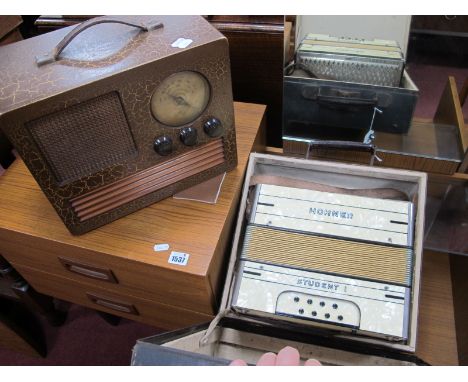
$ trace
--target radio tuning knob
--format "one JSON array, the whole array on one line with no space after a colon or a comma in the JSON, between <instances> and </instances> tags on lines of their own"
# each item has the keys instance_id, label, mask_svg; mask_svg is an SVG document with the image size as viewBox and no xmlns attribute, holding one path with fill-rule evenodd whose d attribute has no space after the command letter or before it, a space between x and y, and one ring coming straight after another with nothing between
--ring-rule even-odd
<instances>
[{"instance_id":1,"label":"radio tuning knob","mask_svg":"<svg viewBox=\"0 0 468 382\"><path fill-rule=\"evenodd\" d=\"M153 144L153 147L156 152L157 153L162 156L165 156L171 154L173 150L173 143L171 138L167 136L161 136L157 138L156 138Z\"/></svg>"},{"instance_id":2,"label":"radio tuning knob","mask_svg":"<svg viewBox=\"0 0 468 382\"><path fill-rule=\"evenodd\" d=\"M205 122L204 126L204 130L207 135L211 137L216 137L220 136L223 132L223 126L220 120L214 117L211 118Z\"/></svg>"},{"instance_id":3,"label":"radio tuning knob","mask_svg":"<svg viewBox=\"0 0 468 382\"><path fill-rule=\"evenodd\" d=\"M197 135L197 131L195 128L191 127L186 127L181 129L180 134L180 139L184 145L188 146L192 146L196 144L198 139Z\"/></svg>"}]
</instances>

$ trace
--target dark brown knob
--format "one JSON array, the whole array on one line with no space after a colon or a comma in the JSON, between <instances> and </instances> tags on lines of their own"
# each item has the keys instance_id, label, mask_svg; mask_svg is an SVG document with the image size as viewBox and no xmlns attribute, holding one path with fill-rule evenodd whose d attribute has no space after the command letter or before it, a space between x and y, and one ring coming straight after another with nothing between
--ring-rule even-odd
<instances>
[{"instance_id":1,"label":"dark brown knob","mask_svg":"<svg viewBox=\"0 0 468 382\"><path fill-rule=\"evenodd\" d=\"M219 137L223 132L223 126L220 120L214 117L211 118L205 122L204 126L204 130L207 135L211 137Z\"/></svg>"},{"instance_id":2,"label":"dark brown knob","mask_svg":"<svg viewBox=\"0 0 468 382\"><path fill-rule=\"evenodd\" d=\"M173 150L173 143L171 138L167 136L162 136L155 139L153 146L154 149L159 155L164 156L171 154Z\"/></svg>"},{"instance_id":3,"label":"dark brown knob","mask_svg":"<svg viewBox=\"0 0 468 382\"><path fill-rule=\"evenodd\" d=\"M181 129L180 134L180 139L184 145L188 146L192 146L196 144L198 140L198 136L197 131L195 128L191 127L186 127Z\"/></svg>"}]
</instances>

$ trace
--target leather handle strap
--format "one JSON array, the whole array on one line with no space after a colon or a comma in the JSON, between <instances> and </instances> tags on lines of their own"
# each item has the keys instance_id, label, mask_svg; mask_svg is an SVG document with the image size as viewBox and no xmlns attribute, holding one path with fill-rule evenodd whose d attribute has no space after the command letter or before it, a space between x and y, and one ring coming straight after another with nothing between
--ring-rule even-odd
<instances>
[{"instance_id":1,"label":"leather handle strap","mask_svg":"<svg viewBox=\"0 0 468 382\"><path fill-rule=\"evenodd\" d=\"M85 30L96 25L107 23L122 24L138 28L146 32L164 27L162 23L155 20L144 24L142 23L133 22L125 18L105 16L91 19L79 24L66 35L63 38L50 52L36 57L36 64L40 66L57 61L62 51L71 43L73 39Z\"/></svg>"},{"instance_id":2,"label":"leather handle strap","mask_svg":"<svg viewBox=\"0 0 468 382\"><path fill-rule=\"evenodd\" d=\"M320 103L329 104L336 104L346 106L375 106L378 104L378 100L375 98L371 99L362 97L351 97L335 95L324 95L318 94L317 99Z\"/></svg>"}]
</instances>

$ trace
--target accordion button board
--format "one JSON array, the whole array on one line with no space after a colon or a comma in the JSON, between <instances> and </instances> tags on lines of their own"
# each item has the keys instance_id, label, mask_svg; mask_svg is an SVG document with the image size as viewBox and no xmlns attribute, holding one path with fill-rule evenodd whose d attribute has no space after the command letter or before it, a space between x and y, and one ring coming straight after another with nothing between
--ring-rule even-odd
<instances>
[{"instance_id":1,"label":"accordion button board","mask_svg":"<svg viewBox=\"0 0 468 382\"><path fill-rule=\"evenodd\" d=\"M385 199L264 184L256 185L242 246L237 279L233 296L233 308L242 313L328 327L396 341L405 341L408 337L412 290L414 219L413 203L409 201Z\"/></svg>"}]
</instances>

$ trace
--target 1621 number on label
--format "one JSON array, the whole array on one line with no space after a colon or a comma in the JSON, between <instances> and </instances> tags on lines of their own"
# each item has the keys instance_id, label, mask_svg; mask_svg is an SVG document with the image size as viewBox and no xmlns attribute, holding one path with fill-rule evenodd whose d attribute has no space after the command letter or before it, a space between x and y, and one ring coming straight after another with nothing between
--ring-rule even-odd
<instances>
[{"instance_id":1,"label":"1621 number on label","mask_svg":"<svg viewBox=\"0 0 468 382\"><path fill-rule=\"evenodd\" d=\"M185 253L178 252L172 251L169 257L168 262L168 263L173 264L180 265L184 266L187 265L189 257L189 254Z\"/></svg>"}]
</instances>

